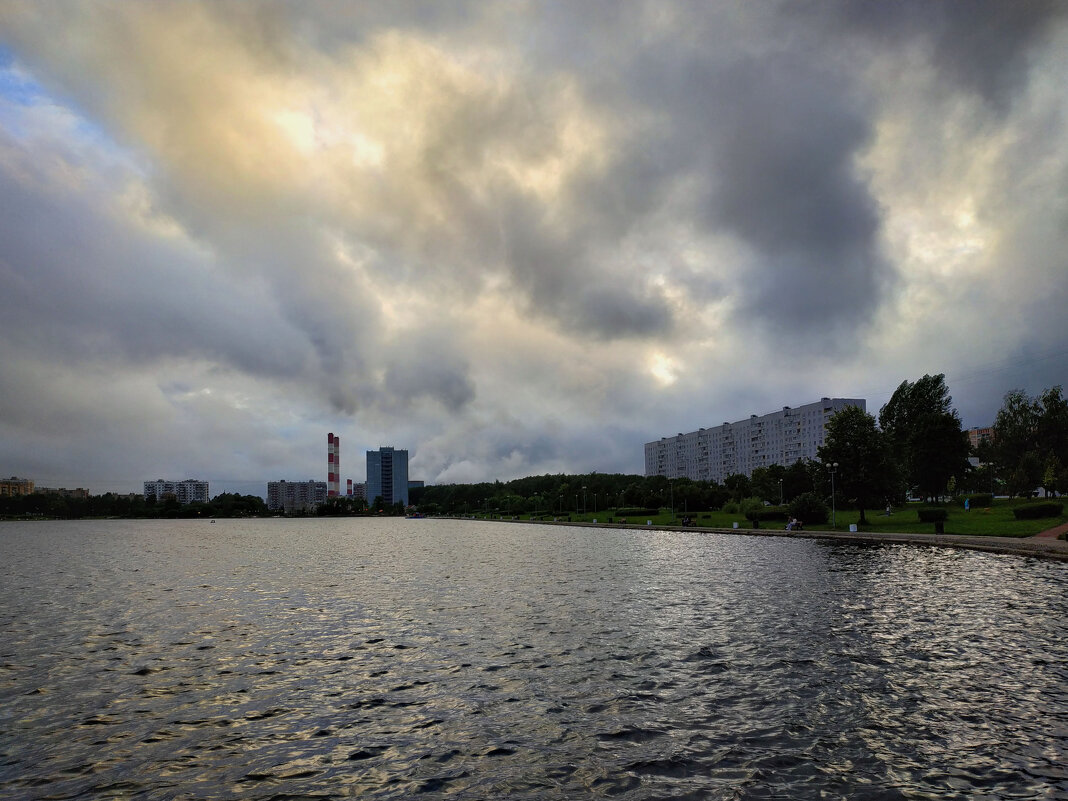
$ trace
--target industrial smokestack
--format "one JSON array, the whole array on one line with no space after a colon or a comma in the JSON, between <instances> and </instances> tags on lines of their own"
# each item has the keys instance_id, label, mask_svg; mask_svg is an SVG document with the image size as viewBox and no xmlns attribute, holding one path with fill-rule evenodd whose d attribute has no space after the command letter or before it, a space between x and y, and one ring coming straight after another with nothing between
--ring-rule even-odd
<instances>
[{"instance_id":1,"label":"industrial smokestack","mask_svg":"<svg viewBox=\"0 0 1068 801\"><path fill-rule=\"evenodd\" d=\"M339 462L340 438L331 433L328 434L328 470L327 493L328 497L335 497L339 495L340 481L340 464Z\"/></svg>"}]
</instances>

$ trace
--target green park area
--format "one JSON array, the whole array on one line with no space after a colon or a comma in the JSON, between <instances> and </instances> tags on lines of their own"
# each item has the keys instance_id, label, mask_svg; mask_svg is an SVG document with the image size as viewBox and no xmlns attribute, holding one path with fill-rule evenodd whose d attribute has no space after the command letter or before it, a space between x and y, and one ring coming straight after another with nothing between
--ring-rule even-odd
<instances>
[{"instance_id":1,"label":"green park area","mask_svg":"<svg viewBox=\"0 0 1068 801\"><path fill-rule=\"evenodd\" d=\"M851 524L859 526L857 531L871 533L904 533L931 534L935 532L935 523L920 521L919 509L941 508L946 510L946 518L943 523L944 533L948 535L1015 537L1028 537L1068 522L1068 507L1059 515L1034 519L1017 519L1013 509L1032 503L1032 499L994 499L990 505L966 510L961 503L929 504L912 503L893 509L890 515L868 512L865 523L859 523L859 512L854 509L834 510L834 521L804 525L807 531L849 531ZM627 525L646 526L648 520L654 526L732 529L737 522L739 533L753 529L753 523L739 512L710 511L687 514L678 510L660 509L656 514L624 517L619 516L616 510L594 514L577 512L562 515L524 515L520 519L550 522L554 520L581 523L618 524L625 520ZM763 520L758 523L760 529L784 530L784 520ZM773 515L776 510L773 506L767 511ZM500 515L483 515L495 519Z\"/></svg>"},{"instance_id":2,"label":"green park area","mask_svg":"<svg viewBox=\"0 0 1068 801\"><path fill-rule=\"evenodd\" d=\"M488 517L574 522L749 530L784 530L791 519L803 521L805 531L849 531L853 525L858 532L1016 537L1029 537L1068 522L1063 497L1068 494L1068 402L1057 385L1032 398L1021 390L1009 391L992 427L973 443L963 430L942 374L902 383L877 417L856 406L847 406L827 420L817 459L785 465L770 463L745 474L728 474L722 482L693 480L682 475L640 477L601 475L537 477L504 485L482 485L465 494L429 487L423 499L442 512L460 509Z\"/></svg>"}]
</instances>

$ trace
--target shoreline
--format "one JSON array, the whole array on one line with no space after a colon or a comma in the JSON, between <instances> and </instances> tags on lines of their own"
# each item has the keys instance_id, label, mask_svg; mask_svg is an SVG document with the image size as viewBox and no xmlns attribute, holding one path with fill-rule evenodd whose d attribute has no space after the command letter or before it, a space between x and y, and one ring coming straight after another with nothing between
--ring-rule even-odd
<instances>
[{"instance_id":1,"label":"shoreline","mask_svg":"<svg viewBox=\"0 0 1068 801\"><path fill-rule=\"evenodd\" d=\"M686 526L621 524L501 519L486 522L503 522L533 525L562 526L684 533L704 532L717 534L810 539L826 539L867 544L908 544L979 551L1068 562L1068 540L1028 537L1023 538L943 534L845 532L824 530L789 531L776 529L734 529ZM456 518L461 519L485 520L485 518Z\"/></svg>"},{"instance_id":2,"label":"shoreline","mask_svg":"<svg viewBox=\"0 0 1068 801\"><path fill-rule=\"evenodd\" d=\"M532 520L444 515L433 519L448 519L514 523L529 525L562 526L604 529L689 533L701 532L735 536L751 536L832 540L868 544L907 544L979 551L1068 562L1068 541L1049 537L1007 537L946 534L848 532L816 529L799 531L764 528L730 528L672 525L650 525L569 521ZM37 522L59 520L59 518L0 518L0 522ZM78 518L88 520L172 520L172 518ZM204 520L207 518L173 518L173 520ZM292 519L342 519L331 517Z\"/></svg>"}]
</instances>

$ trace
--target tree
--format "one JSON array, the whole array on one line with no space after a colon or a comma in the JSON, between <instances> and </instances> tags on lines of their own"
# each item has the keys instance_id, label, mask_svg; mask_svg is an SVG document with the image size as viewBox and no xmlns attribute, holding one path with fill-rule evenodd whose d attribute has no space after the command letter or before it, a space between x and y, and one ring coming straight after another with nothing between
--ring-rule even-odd
<instances>
[{"instance_id":1,"label":"tree","mask_svg":"<svg viewBox=\"0 0 1068 801\"><path fill-rule=\"evenodd\" d=\"M939 496L954 482L954 477L963 477L969 468L967 457L969 447L966 434L962 431L959 419L955 412L951 414L937 414L922 416L917 422L909 437L907 446L910 454L911 470L908 479L910 484L918 488L922 496L931 498Z\"/></svg>"},{"instance_id":2,"label":"tree","mask_svg":"<svg viewBox=\"0 0 1068 801\"><path fill-rule=\"evenodd\" d=\"M896 474L886 435L876 427L875 418L858 407L848 406L832 416L826 426L825 444L818 449L818 455L824 467L837 463L835 484L842 497L850 500L860 511L859 523L866 524L865 509L880 507L893 493Z\"/></svg>"},{"instance_id":3,"label":"tree","mask_svg":"<svg viewBox=\"0 0 1068 801\"><path fill-rule=\"evenodd\" d=\"M779 504L785 490L784 483L786 468L778 464L774 464L766 467L759 467L753 470L750 481L751 490L754 495L773 504Z\"/></svg>"},{"instance_id":4,"label":"tree","mask_svg":"<svg viewBox=\"0 0 1068 801\"><path fill-rule=\"evenodd\" d=\"M802 494L815 491L815 487L812 464L799 459L785 470L783 481L784 498L788 502Z\"/></svg>"},{"instance_id":5,"label":"tree","mask_svg":"<svg viewBox=\"0 0 1068 801\"><path fill-rule=\"evenodd\" d=\"M1022 389L1013 389L1005 395L1002 407L997 413L993 427L992 455L996 464L1013 477L1019 470L1022 461L1027 454L1038 451L1037 431L1040 409L1036 401L1031 398Z\"/></svg>"},{"instance_id":6,"label":"tree","mask_svg":"<svg viewBox=\"0 0 1068 801\"><path fill-rule=\"evenodd\" d=\"M750 479L744 474L732 474L725 477L724 481L724 485L729 492L733 501L740 502L745 498L751 496L751 486Z\"/></svg>"},{"instance_id":7,"label":"tree","mask_svg":"<svg viewBox=\"0 0 1068 801\"><path fill-rule=\"evenodd\" d=\"M1044 391L1037 399L1039 414L1036 424L1036 438L1045 458L1053 457L1062 464L1068 464L1068 399L1062 397L1062 387L1058 385Z\"/></svg>"},{"instance_id":8,"label":"tree","mask_svg":"<svg viewBox=\"0 0 1068 801\"><path fill-rule=\"evenodd\" d=\"M886 436L892 456L909 488L917 488L926 498L942 495L952 477L962 477L967 469L968 443L944 379L944 373L933 376L925 375L914 383L903 381L880 411L879 424Z\"/></svg>"},{"instance_id":9,"label":"tree","mask_svg":"<svg viewBox=\"0 0 1068 801\"><path fill-rule=\"evenodd\" d=\"M1056 476L1060 465L1068 464L1068 401L1062 395L1062 389L1058 384L1033 398L1021 389L1015 389L1006 394L1003 404L995 419L991 453L996 463L1009 478L1010 494L1024 494L1041 485L1048 491L1057 485ZM1048 470L1051 460L1054 465L1052 480Z\"/></svg>"},{"instance_id":10,"label":"tree","mask_svg":"<svg viewBox=\"0 0 1068 801\"><path fill-rule=\"evenodd\" d=\"M1042 486L1045 492L1046 497L1050 497L1051 493L1056 493L1063 467L1055 454L1050 453L1047 459L1042 482Z\"/></svg>"}]
</instances>

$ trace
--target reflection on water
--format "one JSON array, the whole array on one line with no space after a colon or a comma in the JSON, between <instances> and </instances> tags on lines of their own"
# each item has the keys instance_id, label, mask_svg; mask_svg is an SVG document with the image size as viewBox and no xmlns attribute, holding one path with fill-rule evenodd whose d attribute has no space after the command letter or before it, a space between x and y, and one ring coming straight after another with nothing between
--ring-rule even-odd
<instances>
[{"instance_id":1,"label":"reflection on water","mask_svg":"<svg viewBox=\"0 0 1068 801\"><path fill-rule=\"evenodd\" d=\"M473 522L388 520L132 521L0 524L0 798L399 798L417 794L473 799L508 798L1068 798L1068 574L1062 564L970 552L707 534L575 529Z\"/></svg>"}]
</instances>

